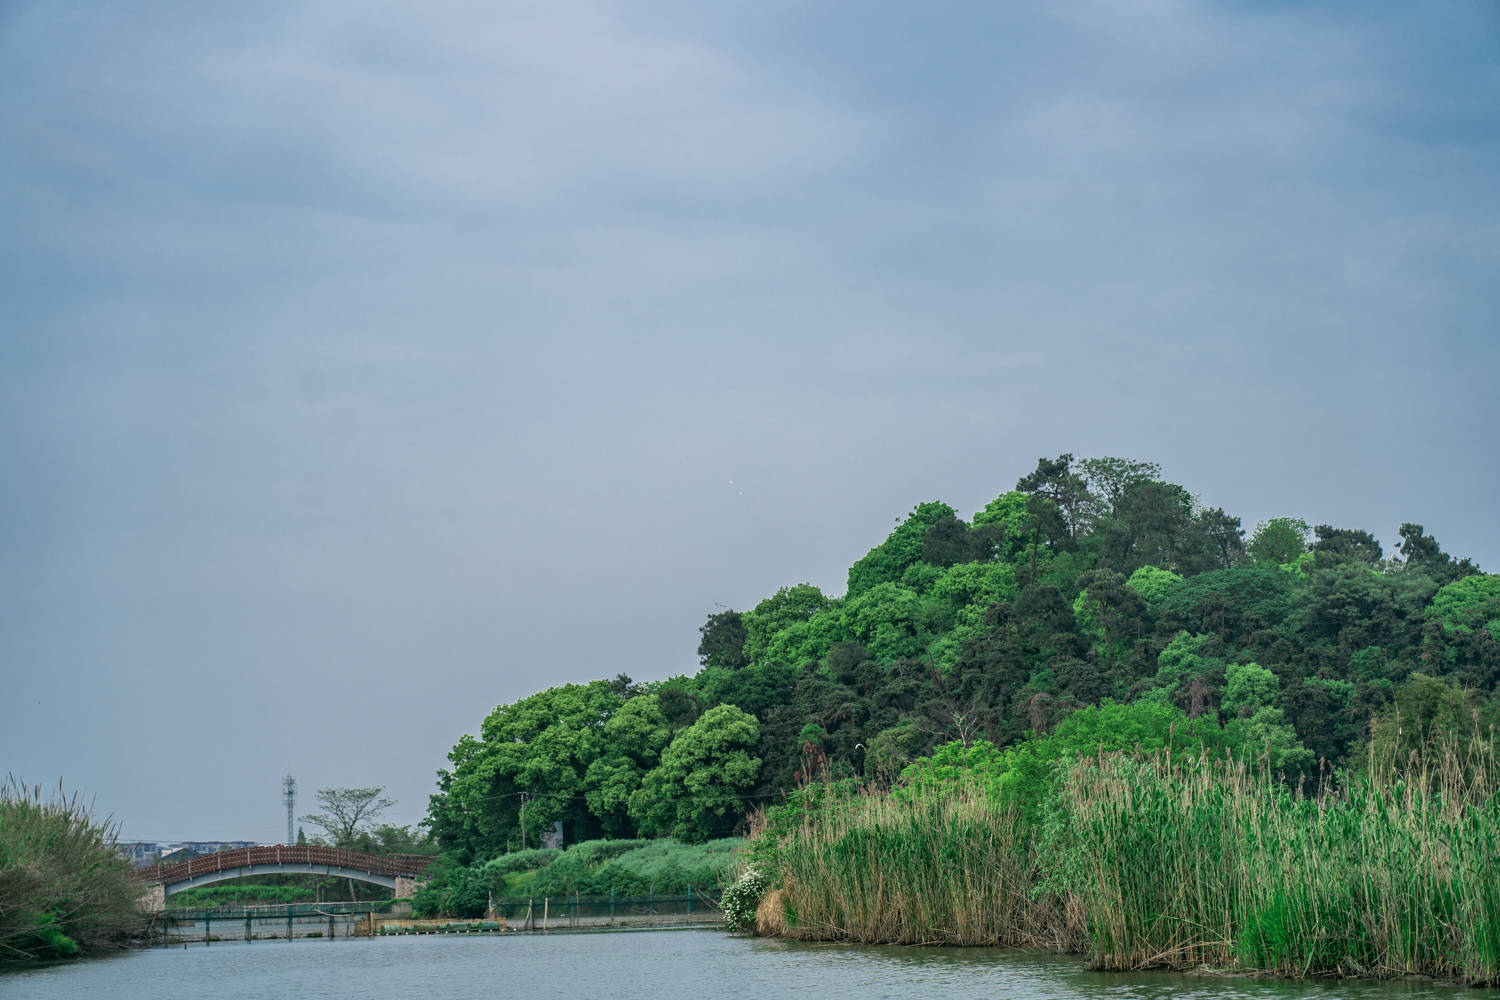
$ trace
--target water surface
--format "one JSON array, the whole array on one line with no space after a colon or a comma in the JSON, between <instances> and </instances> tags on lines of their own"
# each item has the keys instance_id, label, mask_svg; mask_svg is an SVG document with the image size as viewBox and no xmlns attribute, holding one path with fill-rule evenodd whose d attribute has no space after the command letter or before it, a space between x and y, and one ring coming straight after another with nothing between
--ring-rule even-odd
<instances>
[{"instance_id":1,"label":"water surface","mask_svg":"<svg viewBox=\"0 0 1500 1000\"><path fill-rule=\"evenodd\" d=\"M794 994L832 1000L916 1000L920 998L1086 998L1090 1000L1170 1000L1324 998L1328 1000L1453 1000L1493 994L1428 983L1290 982L1151 974L1118 975L1088 972L1079 959L993 949L896 948L799 944L729 936L716 930L469 936L421 936L363 939L232 942L137 951L105 959L0 975L0 997L141 1000L349 998L392 1000L498 997L649 997L653 1000L787 997Z\"/></svg>"}]
</instances>

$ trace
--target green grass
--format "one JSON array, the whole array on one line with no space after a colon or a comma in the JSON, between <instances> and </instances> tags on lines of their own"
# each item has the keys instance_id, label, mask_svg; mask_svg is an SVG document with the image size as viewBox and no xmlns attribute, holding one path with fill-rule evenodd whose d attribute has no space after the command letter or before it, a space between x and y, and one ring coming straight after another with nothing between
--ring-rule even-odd
<instances>
[{"instance_id":1,"label":"green grass","mask_svg":"<svg viewBox=\"0 0 1500 1000\"><path fill-rule=\"evenodd\" d=\"M254 883L232 883L204 886L180 891L167 898L167 908L198 907L207 907L227 905L282 904L314 901L317 897L317 886L281 885L271 885Z\"/></svg>"}]
</instances>

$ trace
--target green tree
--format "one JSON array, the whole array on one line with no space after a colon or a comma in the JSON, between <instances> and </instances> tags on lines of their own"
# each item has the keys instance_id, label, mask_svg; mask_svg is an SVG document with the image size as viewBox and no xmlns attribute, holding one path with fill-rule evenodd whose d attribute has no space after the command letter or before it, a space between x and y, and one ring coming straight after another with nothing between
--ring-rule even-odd
<instances>
[{"instance_id":1,"label":"green tree","mask_svg":"<svg viewBox=\"0 0 1500 1000\"><path fill-rule=\"evenodd\" d=\"M1229 716L1250 717L1263 708L1274 707L1278 701L1279 681L1275 674L1255 663L1229 665L1226 671L1226 681L1222 699L1223 711Z\"/></svg>"},{"instance_id":2,"label":"green tree","mask_svg":"<svg viewBox=\"0 0 1500 1000\"><path fill-rule=\"evenodd\" d=\"M1457 560L1443 552L1433 536L1424 534L1422 524L1404 523L1400 528L1400 535L1403 540L1399 550L1404 560L1405 568L1424 572L1441 585L1480 572L1470 559Z\"/></svg>"},{"instance_id":3,"label":"green tree","mask_svg":"<svg viewBox=\"0 0 1500 1000\"><path fill-rule=\"evenodd\" d=\"M628 812L630 796L640 788L646 774L658 765L663 751L671 740L672 730L660 707L659 697L653 694L636 697L628 702L609 718L603 728L604 750L587 768L584 784L586 801L593 814L601 820L605 834L614 837L629 837L635 833Z\"/></svg>"},{"instance_id":4,"label":"green tree","mask_svg":"<svg viewBox=\"0 0 1500 1000\"><path fill-rule=\"evenodd\" d=\"M1292 517L1277 517L1259 523L1247 547L1251 558L1258 564L1273 566L1294 563L1307 548L1307 542L1312 532L1306 521Z\"/></svg>"},{"instance_id":5,"label":"green tree","mask_svg":"<svg viewBox=\"0 0 1500 1000\"><path fill-rule=\"evenodd\" d=\"M1065 453L1054 459L1039 458L1036 470L1017 481L1016 490L1044 497L1052 502L1065 518L1070 537L1077 538L1096 499L1089 492L1084 478L1072 469L1073 455Z\"/></svg>"},{"instance_id":6,"label":"green tree","mask_svg":"<svg viewBox=\"0 0 1500 1000\"><path fill-rule=\"evenodd\" d=\"M1444 631L1460 633L1487 630L1494 639L1500 639L1500 574L1479 574L1465 577L1444 586L1436 592L1426 613L1429 620L1439 623Z\"/></svg>"},{"instance_id":7,"label":"green tree","mask_svg":"<svg viewBox=\"0 0 1500 1000\"><path fill-rule=\"evenodd\" d=\"M317 791L314 796L323 811L298 817L301 821L311 823L324 829L335 847L353 848L363 828L394 804L395 800L382 796L383 786L366 787L324 788Z\"/></svg>"},{"instance_id":8,"label":"green tree","mask_svg":"<svg viewBox=\"0 0 1500 1000\"><path fill-rule=\"evenodd\" d=\"M1147 606L1154 613L1159 609L1166 597L1172 593L1183 581L1183 577L1176 573L1153 566L1142 566L1132 573L1125 584L1142 596Z\"/></svg>"},{"instance_id":9,"label":"green tree","mask_svg":"<svg viewBox=\"0 0 1500 1000\"><path fill-rule=\"evenodd\" d=\"M955 511L945 503L928 502L917 505L904 521L892 532L882 544L873 549L853 565L849 570L846 597L853 598L880 584L898 582L907 568L922 559L924 543L930 529L938 522L956 518Z\"/></svg>"},{"instance_id":10,"label":"green tree","mask_svg":"<svg viewBox=\"0 0 1500 1000\"><path fill-rule=\"evenodd\" d=\"M829 601L816 586L806 583L779 589L775 594L762 601L751 611L743 615L743 623L746 630L744 657L748 663L761 663L767 658L770 645L777 635L797 623L805 623L828 606Z\"/></svg>"},{"instance_id":11,"label":"green tree","mask_svg":"<svg viewBox=\"0 0 1500 1000\"><path fill-rule=\"evenodd\" d=\"M1078 464L1078 470L1095 505L1091 521L1112 515L1117 504L1128 488L1143 483L1161 482L1161 467L1155 463L1110 457L1081 460Z\"/></svg>"},{"instance_id":12,"label":"green tree","mask_svg":"<svg viewBox=\"0 0 1500 1000\"><path fill-rule=\"evenodd\" d=\"M1032 495L1019 491L1009 491L996 498L973 516L972 525L975 531L988 531L996 543L996 554L1000 559L1014 563L1027 548L1032 531L1031 521L1026 508Z\"/></svg>"},{"instance_id":13,"label":"green tree","mask_svg":"<svg viewBox=\"0 0 1500 1000\"><path fill-rule=\"evenodd\" d=\"M1192 634L1184 631L1177 634L1158 656L1158 669L1151 686L1142 699L1181 707L1191 719L1196 718L1213 708L1224 679L1225 665L1222 659L1205 652L1213 644L1209 636Z\"/></svg>"},{"instance_id":14,"label":"green tree","mask_svg":"<svg viewBox=\"0 0 1500 1000\"><path fill-rule=\"evenodd\" d=\"M697 651L702 665L734 669L742 668L747 663L744 649L748 634L742 617L738 611L728 610L720 613L709 615L704 625L700 626L700 641Z\"/></svg>"},{"instance_id":15,"label":"green tree","mask_svg":"<svg viewBox=\"0 0 1500 1000\"><path fill-rule=\"evenodd\" d=\"M1363 530L1338 528L1326 524L1315 526L1316 540L1312 547L1319 566L1325 566L1347 561L1374 567L1382 558L1382 546L1369 532Z\"/></svg>"},{"instance_id":16,"label":"green tree","mask_svg":"<svg viewBox=\"0 0 1500 1000\"><path fill-rule=\"evenodd\" d=\"M560 819L576 828L568 832L572 837L596 835L599 823L583 802L585 774L605 748L604 726L624 703L605 680L555 687L493 710L481 726L481 740L465 735L448 755L454 769L439 772L439 792L430 800L428 825L445 849L456 851L467 861L491 857L513 845L538 843L541 832ZM524 803L524 835L521 817Z\"/></svg>"},{"instance_id":17,"label":"green tree","mask_svg":"<svg viewBox=\"0 0 1500 1000\"><path fill-rule=\"evenodd\" d=\"M663 754L660 765L647 774L642 785L630 798L630 814L645 836L671 835L688 842L701 842L728 835L740 821L746 810L742 796L754 786L762 760L752 755L760 736L756 719L732 705L720 705L708 710L689 728L679 732Z\"/></svg>"},{"instance_id":18,"label":"green tree","mask_svg":"<svg viewBox=\"0 0 1500 1000\"><path fill-rule=\"evenodd\" d=\"M1117 663L1128 656L1135 640L1143 633L1146 604L1135 590L1127 586L1124 576L1109 569L1099 569L1086 574L1080 581L1082 588L1073 605L1074 615L1083 634L1091 639L1093 656L1101 665L1106 675L1113 674ZM1096 696L1085 696L1086 703L1095 701L1105 692L1101 689Z\"/></svg>"}]
</instances>

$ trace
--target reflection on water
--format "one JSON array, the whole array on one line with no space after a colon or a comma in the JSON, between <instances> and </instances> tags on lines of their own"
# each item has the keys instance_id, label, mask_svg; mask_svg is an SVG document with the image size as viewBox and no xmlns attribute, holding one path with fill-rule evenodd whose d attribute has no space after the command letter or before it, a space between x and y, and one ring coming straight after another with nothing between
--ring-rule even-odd
<instances>
[{"instance_id":1,"label":"reflection on water","mask_svg":"<svg viewBox=\"0 0 1500 1000\"><path fill-rule=\"evenodd\" d=\"M412 937L219 943L155 949L79 964L0 975L0 997L144 1000L197 1000L205 996L251 1000L360 997L375 1000L499 997L582 997L588 1000L647 995L656 1000L778 997L798 993L807 997L858 1000L933 998L1092 998L1098 1000L1321 998L1328 1000L1416 1000L1429 997L1453 1000L1477 994L1431 983L1312 982L1302 983L1162 974L1109 974L1088 972L1078 959L992 949L888 948L798 944L733 937L714 931L648 931L576 934Z\"/></svg>"}]
</instances>

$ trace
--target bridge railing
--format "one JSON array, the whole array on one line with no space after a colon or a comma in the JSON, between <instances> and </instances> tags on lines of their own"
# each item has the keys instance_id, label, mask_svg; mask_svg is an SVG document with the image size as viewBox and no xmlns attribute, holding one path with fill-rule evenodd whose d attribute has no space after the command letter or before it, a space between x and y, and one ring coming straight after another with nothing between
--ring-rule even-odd
<instances>
[{"instance_id":1,"label":"bridge railing","mask_svg":"<svg viewBox=\"0 0 1500 1000\"><path fill-rule=\"evenodd\" d=\"M171 864L160 864L136 869L133 876L141 882L171 884L206 874L247 867L292 864L346 868L387 876L415 876L421 874L433 860L429 856L395 855L380 856L315 845L274 845L243 848L219 852Z\"/></svg>"}]
</instances>

